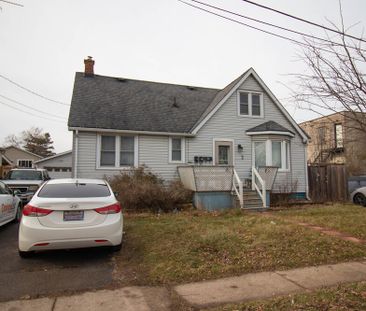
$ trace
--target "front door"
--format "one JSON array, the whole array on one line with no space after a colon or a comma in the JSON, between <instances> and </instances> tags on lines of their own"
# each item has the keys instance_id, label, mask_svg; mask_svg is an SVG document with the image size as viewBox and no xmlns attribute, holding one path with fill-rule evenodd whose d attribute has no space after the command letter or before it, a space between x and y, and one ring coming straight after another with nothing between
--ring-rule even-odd
<instances>
[{"instance_id":1,"label":"front door","mask_svg":"<svg viewBox=\"0 0 366 311\"><path fill-rule=\"evenodd\" d=\"M215 165L228 165L232 166L233 164L233 143L230 141L215 141Z\"/></svg>"}]
</instances>

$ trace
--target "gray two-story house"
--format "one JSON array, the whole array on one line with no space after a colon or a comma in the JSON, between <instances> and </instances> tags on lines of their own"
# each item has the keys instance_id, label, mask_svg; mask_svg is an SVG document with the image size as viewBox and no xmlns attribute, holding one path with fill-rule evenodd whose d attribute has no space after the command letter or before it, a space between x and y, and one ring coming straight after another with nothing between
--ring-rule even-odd
<instances>
[{"instance_id":1,"label":"gray two-story house","mask_svg":"<svg viewBox=\"0 0 366 311\"><path fill-rule=\"evenodd\" d=\"M273 166L278 168L272 191L284 191L296 183L296 189L290 188L300 197L305 197L307 193L307 181L306 146L308 137L292 118L254 70L251 68L222 89L217 89L137 80L96 75L93 68L94 62L90 57L85 60L85 72L76 74L68 125L73 134L73 176L81 178L100 178L113 175L125 170L144 165L167 181L178 178L177 166L186 165L211 165L215 166L232 165L240 179L250 178L254 167Z\"/></svg>"}]
</instances>

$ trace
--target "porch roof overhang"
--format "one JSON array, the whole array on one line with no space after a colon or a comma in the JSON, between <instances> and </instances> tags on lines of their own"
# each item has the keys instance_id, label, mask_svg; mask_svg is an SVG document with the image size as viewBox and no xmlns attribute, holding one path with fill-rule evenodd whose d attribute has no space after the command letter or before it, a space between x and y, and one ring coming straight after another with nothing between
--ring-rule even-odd
<instances>
[{"instance_id":1,"label":"porch roof overhang","mask_svg":"<svg viewBox=\"0 0 366 311\"><path fill-rule=\"evenodd\" d=\"M293 137L295 136L295 133L279 124L273 121L268 121L252 128L247 130L246 134L250 136L253 135L281 135Z\"/></svg>"},{"instance_id":2,"label":"porch roof overhang","mask_svg":"<svg viewBox=\"0 0 366 311\"><path fill-rule=\"evenodd\" d=\"M280 135L292 137L296 136L294 134L290 132L276 131L263 131L259 132L246 132L246 134L250 136L261 135Z\"/></svg>"}]
</instances>

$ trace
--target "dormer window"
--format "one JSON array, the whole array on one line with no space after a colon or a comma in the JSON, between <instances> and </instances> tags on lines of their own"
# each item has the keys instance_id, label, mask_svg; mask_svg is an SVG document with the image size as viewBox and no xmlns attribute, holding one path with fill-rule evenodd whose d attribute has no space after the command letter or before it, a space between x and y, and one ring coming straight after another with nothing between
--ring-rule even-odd
<instances>
[{"instance_id":1,"label":"dormer window","mask_svg":"<svg viewBox=\"0 0 366 311\"><path fill-rule=\"evenodd\" d=\"M238 112L239 116L259 117L263 117L263 95L264 94L255 92L239 91L238 94Z\"/></svg>"}]
</instances>

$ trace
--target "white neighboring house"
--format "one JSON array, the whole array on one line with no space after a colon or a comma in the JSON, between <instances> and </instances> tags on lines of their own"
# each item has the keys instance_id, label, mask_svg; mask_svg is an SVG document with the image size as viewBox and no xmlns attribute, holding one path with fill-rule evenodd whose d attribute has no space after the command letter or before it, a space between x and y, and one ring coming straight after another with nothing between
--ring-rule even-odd
<instances>
[{"instance_id":1,"label":"white neighboring house","mask_svg":"<svg viewBox=\"0 0 366 311\"><path fill-rule=\"evenodd\" d=\"M273 187L274 192L296 185L296 189L292 190L298 198L305 198L308 191L306 153L308 136L298 125L252 67L222 89L217 89L171 84L95 75L93 69L94 61L88 58L85 62L85 73L76 73L73 95L68 122L69 130L73 131L73 177L86 178L101 178L114 175L145 164L152 171L168 181L178 178L177 166L201 164L201 158L206 165L232 165L241 180L250 179L254 168L265 166L275 166L279 168Z\"/></svg>"},{"instance_id":2,"label":"white neighboring house","mask_svg":"<svg viewBox=\"0 0 366 311\"><path fill-rule=\"evenodd\" d=\"M33 162L37 168L42 168L47 169L49 175L52 179L61 178L72 178L72 150L64 152Z\"/></svg>"}]
</instances>

